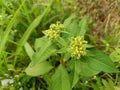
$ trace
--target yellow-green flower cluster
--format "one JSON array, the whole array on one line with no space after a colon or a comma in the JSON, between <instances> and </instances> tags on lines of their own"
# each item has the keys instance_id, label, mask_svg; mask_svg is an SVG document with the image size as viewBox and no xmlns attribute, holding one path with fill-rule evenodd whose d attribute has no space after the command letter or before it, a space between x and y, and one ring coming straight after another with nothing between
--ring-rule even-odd
<instances>
[{"instance_id":1,"label":"yellow-green flower cluster","mask_svg":"<svg viewBox=\"0 0 120 90\"><path fill-rule=\"evenodd\" d=\"M64 30L64 25L59 22L56 22L56 24L52 24L50 25L50 29L57 31L60 31Z\"/></svg>"},{"instance_id":2,"label":"yellow-green flower cluster","mask_svg":"<svg viewBox=\"0 0 120 90\"><path fill-rule=\"evenodd\" d=\"M59 32L57 31L55 31L51 29L50 29L46 31L45 34L49 39L55 39L59 36Z\"/></svg>"},{"instance_id":3,"label":"yellow-green flower cluster","mask_svg":"<svg viewBox=\"0 0 120 90\"><path fill-rule=\"evenodd\" d=\"M84 40L84 39L80 37L76 37L71 39L70 48L71 56L73 57L77 57L78 60L80 57L85 55L86 53L86 47L87 41Z\"/></svg>"},{"instance_id":4,"label":"yellow-green flower cluster","mask_svg":"<svg viewBox=\"0 0 120 90\"><path fill-rule=\"evenodd\" d=\"M49 29L45 31L45 35L50 39L55 39L60 36L60 33L63 29L64 31L64 25L59 22L56 22L56 24L51 24Z\"/></svg>"}]
</instances>

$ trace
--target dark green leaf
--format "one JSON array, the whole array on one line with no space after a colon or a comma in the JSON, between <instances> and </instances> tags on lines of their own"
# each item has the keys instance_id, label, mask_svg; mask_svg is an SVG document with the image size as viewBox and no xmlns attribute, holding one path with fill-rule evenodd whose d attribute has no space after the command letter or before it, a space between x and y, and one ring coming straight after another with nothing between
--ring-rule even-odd
<instances>
[{"instance_id":1,"label":"dark green leaf","mask_svg":"<svg viewBox=\"0 0 120 90\"><path fill-rule=\"evenodd\" d=\"M86 56L83 58L82 59L83 62L84 60L86 61L83 63L88 65L88 70L89 68L96 71L102 71L110 73L113 73L118 71L114 66L112 61L111 60L107 55L96 49L89 49L93 55L91 56Z\"/></svg>"},{"instance_id":2,"label":"dark green leaf","mask_svg":"<svg viewBox=\"0 0 120 90\"><path fill-rule=\"evenodd\" d=\"M88 77L91 76L98 74L100 71L94 69L89 66L90 62L89 64L89 59L85 58L83 58L85 59L81 58L81 61L77 62L80 63L81 67L80 66L81 70L80 75Z\"/></svg>"}]
</instances>

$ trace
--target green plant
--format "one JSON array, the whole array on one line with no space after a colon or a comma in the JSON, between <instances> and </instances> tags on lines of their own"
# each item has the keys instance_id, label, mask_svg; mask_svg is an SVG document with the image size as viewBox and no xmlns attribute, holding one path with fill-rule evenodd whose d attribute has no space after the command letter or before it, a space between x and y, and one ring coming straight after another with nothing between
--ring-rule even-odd
<instances>
[{"instance_id":1,"label":"green plant","mask_svg":"<svg viewBox=\"0 0 120 90\"><path fill-rule=\"evenodd\" d=\"M79 21L75 14L72 14L70 17L65 20L63 24L62 25L59 21L55 24L51 24L49 29L43 32L46 35L42 37L35 40L34 48L31 47L29 43L26 43L24 46L27 53L31 61L29 65L26 69L25 71L28 75L33 76L39 76L48 84L44 87L47 88L49 90L69 90L74 89L76 85L80 82L80 78L81 76L86 77L90 77L99 73L102 71L108 73L114 73L119 71L114 67L114 66L110 58L105 54L101 51L88 44L88 43L85 39L85 33L89 30L87 21L87 17L83 17L81 21L79 23Z\"/></svg>"},{"instance_id":2,"label":"green plant","mask_svg":"<svg viewBox=\"0 0 120 90\"><path fill-rule=\"evenodd\" d=\"M108 90L112 89L119 90L120 82L120 74L115 68L113 64L110 60L108 56L107 56L101 51L103 51L109 55L111 52L110 57L113 61L118 71L120 67L119 59L120 55L119 44L119 11L119 1L115 0L114 1L95 0L97 1L87 0L54 0L0 0L0 90L17 90L21 89L26 90L60 90L58 89L66 90L70 89L75 90L104 90L104 89ZM73 12L77 14L77 17L73 14L68 19L68 16ZM80 22L77 18L81 19L82 17L84 18ZM82 16L86 16L85 15L89 16L88 18ZM102 50L95 49L95 47ZM56 24L50 24L54 22ZM115 71L117 73L111 73ZM56 21L61 21L57 23ZM59 23L64 22L63 24Z\"/></svg>"}]
</instances>

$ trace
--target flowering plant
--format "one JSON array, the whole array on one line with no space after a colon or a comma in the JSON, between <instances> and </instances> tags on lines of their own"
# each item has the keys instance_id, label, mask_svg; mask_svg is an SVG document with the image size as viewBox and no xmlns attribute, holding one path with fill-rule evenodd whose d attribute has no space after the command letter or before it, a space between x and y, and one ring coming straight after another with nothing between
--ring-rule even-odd
<instances>
[{"instance_id":1,"label":"flowering plant","mask_svg":"<svg viewBox=\"0 0 120 90\"><path fill-rule=\"evenodd\" d=\"M59 23L61 22L56 22L55 24L51 24L48 30L46 30L43 32L45 36L44 36L35 40L34 50L30 47L29 43L26 43L25 45L25 49L27 53L31 60L31 62L25 71L28 75L33 76L39 76L41 75L42 77L46 82L48 86L48 90L58 90L72 90L80 80L80 76L87 77L93 76L97 74L102 71L105 72L110 73L117 72L117 71L112 62L108 56L102 52L89 44L85 37L85 34L88 30L87 18L85 17L83 17L81 21L78 20L75 14L74 14L69 17L69 18L65 20L63 24Z\"/></svg>"}]
</instances>

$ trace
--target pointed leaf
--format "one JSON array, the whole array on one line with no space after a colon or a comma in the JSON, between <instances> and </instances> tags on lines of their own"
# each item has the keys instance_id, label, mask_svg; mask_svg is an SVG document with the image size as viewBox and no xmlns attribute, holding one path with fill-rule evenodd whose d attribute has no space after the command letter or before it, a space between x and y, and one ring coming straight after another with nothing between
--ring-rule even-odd
<instances>
[{"instance_id":1,"label":"pointed leaf","mask_svg":"<svg viewBox=\"0 0 120 90\"><path fill-rule=\"evenodd\" d=\"M118 71L115 67L112 61L107 55L96 49L90 49L94 56L89 57L88 59L90 64L89 63L90 67L91 67L95 69L96 70L98 70L110 73L118 72Z\"/></svg>"},{"instance_id":2,"label":"pointed leaf","mask_svg":"<svg viewBox=\"0 0 120 90\"><path fill-rule=\"evenodd\" d=\"M85 34L88 28L87 23L87 18L85 17L83 17L79 24L80 29L79 30L77 33L79 37L80 36L84 37Z\"/></svg>"},{"instance_id":3,"label":"pointed leaf","mask_svg":"<svg viewBox=\"0 0 120 90\"><path fill-rule=\"evenodd\" d=\"M29 44L29 43L26 42L25 46L24 44L25 50L26 52L31 60L32 60L32 55L33 57L34 52L32 48Z\"/></svg>"},{"instance_id":4,"label":"pointed leaf","mask_svg":"<svg viewBox=\"0 0 120 90\"><path fill-rule=\"evenodd\" d=\"M79 31L79 29L80 27L79 27L79 21L77 17L75 14L72 14L70 17L67 18L66 20L64 21L65 31L68 32L68 33L65 33L63 34L63 37L67 38L74 37L77 34L77 31ZM69 33L69 34L68 34Z\"/></svg>"},{"instance_id":5,"label":"pointed leaf","mask_svg":"<svg viewBox=\"0 0 120 90\"><path fill-rule=\"evenodd\" d=\"M73 65L73 68L72 71L70 75L71 75L71 79L72 79L72 89L77 83L79 81L79 76L81 72L81 64L79 63L79 60L73 60L73 62L72 62L74 65ZM71 74L72 74L72 75Z\"/></svg>"}]
</instances>

